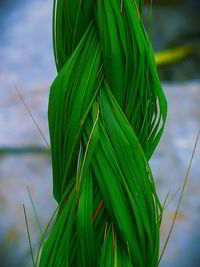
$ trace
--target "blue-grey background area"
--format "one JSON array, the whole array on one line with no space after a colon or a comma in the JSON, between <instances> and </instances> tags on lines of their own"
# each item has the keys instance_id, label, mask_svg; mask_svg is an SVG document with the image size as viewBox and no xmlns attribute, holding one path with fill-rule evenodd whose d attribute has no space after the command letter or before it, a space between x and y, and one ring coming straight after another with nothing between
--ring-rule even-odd
<instances>
[{"instance_id":1,"label":"blue-grey background area","mask_svg":"<svg viewBox=\"0 0 200 267\"><path fill-rule=\"evenodd\" d=\"M29 188L43 230L57 205L52 195L52 182L51 161L46 144L18 95L15 87L17 87L46 138L49 142L47 116L49 87L56 76L56 71L52 51L51 24L52 0L8 0L0 2L0 22L1 27L0 50L0 197L0 266L31 266L31 259L22 205L25 204L34 252L38 249L41 234L31 203L27 187ZM150 163L152 168L160 198L162 202L169 191L169 199L182 186L200 124L200 83L199 56L197 50L196 54L175 65L159 69L163 87L168 101L168 118L164 135ZM199 266L200 240L200 146L198 145L182 202L178 213L177 220L160 266L165 267L195 267ZM164 3L168 0L163 0L161 5L153 8L152 27L153 46L157 51L175 45L193 43L199 44L199 1L182 1L181 7L175 5L171 8ZM166 208L161 229L161 251L167 237L175 212L179 196L179 191Z\"/></svg>"}]
</instances>

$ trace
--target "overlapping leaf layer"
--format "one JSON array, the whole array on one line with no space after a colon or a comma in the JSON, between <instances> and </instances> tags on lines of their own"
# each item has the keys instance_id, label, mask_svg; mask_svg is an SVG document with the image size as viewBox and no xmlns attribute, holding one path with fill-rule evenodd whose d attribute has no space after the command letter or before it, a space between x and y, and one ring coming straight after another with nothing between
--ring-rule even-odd
<instances>
[{"instance_id":1,"label":"overlapping leaf layer","mask_svg":"<svg viewBox=\"0 0 200 267\"><path fill-rule=\"evenodd\" d=\"M157 266L159 254L159 233L162 210L156 191L151 171L148 163L162 135L167 113L167 104L157 74L152 48L141 19L143 0L54 0L53 21L53 41L55 58L58 74L51 87L48 114L52 154L53 176L53 189L54 197L60 205L56 220L51 233L42 251L40 262L40 267L51 266L61 267L65 266L76 267L105 267L116 266L152 267Z\"/></svg>"}]
</instances>

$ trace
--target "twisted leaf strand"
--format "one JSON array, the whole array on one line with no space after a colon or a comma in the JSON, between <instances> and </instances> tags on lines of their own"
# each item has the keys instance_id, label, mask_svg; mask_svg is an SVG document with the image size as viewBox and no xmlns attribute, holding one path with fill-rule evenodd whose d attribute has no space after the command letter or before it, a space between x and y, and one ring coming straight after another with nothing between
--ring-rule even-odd
<instances>
[{"instance_id":1,"label":"twisted leaf strand","mask_svg":"<svg viewBox=\"0 0 200 267\"><path fill-rule=\"evenodd\" d=\"M157 196L154 182L148 162L157 146L163 131L167 113L167 103L157 73L152 47L141 18L143 9L144 0L54 0L53 17L53 43L55 59L58 74L51 87L49 99L48 115L51 144L53 176L53 194L60 206L53 229L42 251L40 262L40 267L48 266L103 267L117 266L152 267L157 266L159 254L159 233L162 211L162 207Z\"/></svg>"}]
</instances>

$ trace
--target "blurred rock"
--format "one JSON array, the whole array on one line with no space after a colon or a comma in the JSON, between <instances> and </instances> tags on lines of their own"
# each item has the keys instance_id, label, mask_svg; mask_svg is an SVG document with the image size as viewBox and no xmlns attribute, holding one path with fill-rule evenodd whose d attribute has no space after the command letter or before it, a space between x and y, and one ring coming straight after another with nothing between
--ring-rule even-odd
<instances>
[{"instance_id":1,"label":"blurred rock","mask_svg":"<svg viewBox=\"0 0 200 267\"><path fill-rule=\"evenodd\" d=\"M158 69L161 80L176 81L180 81L196 79L200 79L200 19L199 15L200 5L200 0L195 0L175 1L176 4L173 4L174 1L160 0L158 1L153 1L152 16L152 40L153 46L155 51L160 51L171 48L183 45L190 44L195 44L196 48L194 55L189 56L182 61L176 64L169 65ZM148 31L149 28L149 19L148 8L146 8L145 13L145 24ZM168 3L168 5L164 4Z\"/></svg>"}]
</instances>

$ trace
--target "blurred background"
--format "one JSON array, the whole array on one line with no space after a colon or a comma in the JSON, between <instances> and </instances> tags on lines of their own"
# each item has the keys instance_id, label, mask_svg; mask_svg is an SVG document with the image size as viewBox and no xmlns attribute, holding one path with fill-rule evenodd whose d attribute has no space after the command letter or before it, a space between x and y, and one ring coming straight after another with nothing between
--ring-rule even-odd
<instances>
[{"instance_id":1,"label":"blurred background","mask_svg":"<svg viewBox=\"0 0 200 267\"><path fill-rule=\"evenodd\" d=\"M49 143L47 118L48 98L50 85L56 76L56 71L53 57L51 33L52 0L7 0L0 2L0 19L1 27L0 50L0 200L0 266L32 266L25 220L22 205L25 205L34 253L38 250L41 235L53 212L56 207L56 203L52 195L52 182L51 161L48 147L35 125L27 109L20 98L19 91ZM200 21L199 16L200 0L161 0L153 1L152 18L148 3L145 8L144 15L145 25L151 37L156 56L160 78L168 101L168 118L164 134L154 156L150 162L160 198L163 203L168 192L170 201L165 211L161 231L161 251L168 234L175 212L180 193L180 188L183 184L200 124ZM200 145L198 145L182 202L172 234L160 265L162 267L199 267L200 258ZM35 211L32 205L34 201Z\"/></svg>"}]
</instances>

